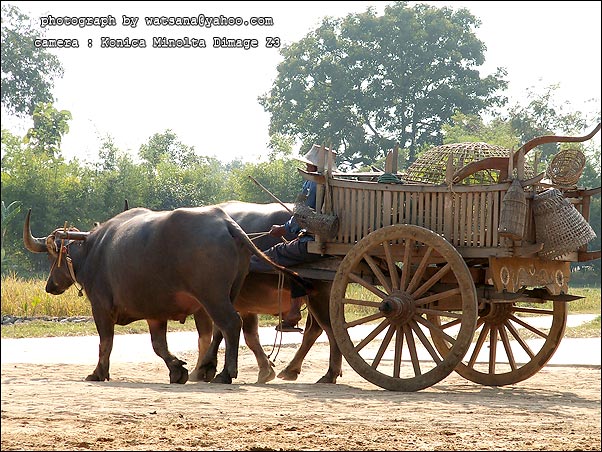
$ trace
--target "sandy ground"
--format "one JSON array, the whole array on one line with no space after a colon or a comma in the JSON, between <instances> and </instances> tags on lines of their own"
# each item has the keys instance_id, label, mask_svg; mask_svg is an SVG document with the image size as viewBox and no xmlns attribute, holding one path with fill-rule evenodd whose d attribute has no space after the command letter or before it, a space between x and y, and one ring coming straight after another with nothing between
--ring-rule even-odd
<instances>
[{"instance_id":1,"label":"sandy ground","mask_svg":"<svg viewBox=\"0 0 602 452\"><path fill-rule=\"evenodd\" d=\"M417 393L400 393L387 391L366 381L344 362L343 375L335 386L313 384L327 370L328 346L321 342L311 349L298 381L288 382L278 379L263 385L255 384L257 369L253 354L241 347L239 375L232 386L190 382L184 385L168 385L168 372L162 362L111 363L111 382L95 383L83 381L95 366L88 364L44 364L2 363L1 450L601 450L601 366L548 366L526 381L508 387L488 387L469 382L454 372L438 384ZM296 346L290 345L280 350L275 363L277 372L284 368L294 353ZM189 353L180 356L192 367L197 357Z\"/></svg>"}]
</instances>

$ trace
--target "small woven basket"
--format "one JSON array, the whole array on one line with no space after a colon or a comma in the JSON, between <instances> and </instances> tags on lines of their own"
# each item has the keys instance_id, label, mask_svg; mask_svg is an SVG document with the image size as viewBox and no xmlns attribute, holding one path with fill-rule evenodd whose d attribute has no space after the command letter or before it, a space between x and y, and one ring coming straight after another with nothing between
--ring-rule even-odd
<instances>
[{"instance_id":1,"label":"small woven basket","mask_svg":"<svg viewBox=\"0 0 602 452\"><path fill-rule=\"evenodd\" d=\"M560 151L554 156L547 169L547 176L555 185L564 186L572 186L576 185L582 173L585 166L586 160L584 153L577 149L566 149Z\"/></svg>"},{"instance_id":2,"label":"small woven basket","mask_svg":"<svg viewBox=\"0 0 602 452\"><path fill-rule=\"evenodd\" d=\"M553 259L575 251L595 238L596 234L588 223L572 204L568 201L558 189L549 189L535 196L533 202L533 210L536 233L536 241L544 244L543 249L539 252L539 256L548 259Z\"/></svg>"},{"instance_id":3,"label":"small woven basket","mask_svg":"<svg viewBox=\"0 0 602 452\"><path fill-rule=\"evenodd\" d=\"M306 229L311 233L319 235L322 240L329 240L333 238L337 235L339 227L339 220L337 216L324 214L319 214L309 207L301 203L296 202L293 210L294 216L297 222L301 227Z\"/></svg>"}]
</instances>

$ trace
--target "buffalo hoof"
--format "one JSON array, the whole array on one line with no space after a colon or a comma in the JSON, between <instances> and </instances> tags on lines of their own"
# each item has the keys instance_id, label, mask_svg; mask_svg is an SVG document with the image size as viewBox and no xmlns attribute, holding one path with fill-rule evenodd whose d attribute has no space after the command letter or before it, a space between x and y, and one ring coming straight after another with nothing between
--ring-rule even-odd
<instances>
[{"instance_id":1,"label":"buffalo hoof","mask_svg":"<svg viewBox=\"0 0 602 452\"><path fill-rule=\"evenodd\" d=\"M261 384L266 383L274 379L276 375L274 370L270 367L266 369L260 369L258 376L257 384Z\"/></svg>"},{"instance_id":2,"label":"buffalo hoof","mask_svg":"<svg viewBox=\"0 0 602 452\"><path fill-rule=\"evenodd\" d=\"M189 381L193 382L197 382L204 381L203 377L200 374L199 369L194 369L189 375Z\"/></svg>"},{"instance_id":3,"label":"buffalo hoof","mask_svg":"<svg viewBox=\"0 0 602 452\"><path fill-rule=\"evenodd\" d=\"M170 384L185 384L188 380L188 370L182 366L170 369Z\"/></svg>"},{"instance_id":4,"label":"buffalo hoof","mask_svg":"<svg viewBox=\"0 0 602 452\"><path fill-rule=\"evenodd\" d=\"M230 375L224 372L223 372L219 374L210 382L213 383L230 384L232 383L232 379Z\"/></svg>"},{"instance_id":5,"label":"buffalo hoof","mask_svg":"<svg viewBox=\"0 0 602 452\"><path fill-rule=\"evenodd\" d=\"M322 384L335 384L336 382L336 378L333 378L327 375L326 375L322 377L315 383Z\"/></svg>"},{"instance_id":6,"label":"buffalo hoof","mask_svg":"<svg viewBox=\"0 0 602 452\"><path fill-rule=\"evenodd\" d=\"M107 377L102 377L94 373L89 375L85 378L85 381L105 381L105 380L109 381L109 375L105 376Z\"/></svg>"},{"instance_id":7,"label":"buffalo hoof","mask_svg":"<svg viewBox=\"0 0 602 452\"><path fill-rule=\"evenodd\" d=\"M195 369L190 375L189 379L192 381L198 382L202 381L207 382L211 382L216 374L216 366L209 364L205 364Z\"/></svg>"},{"instance_id":8,"label":"buffalo hoof","mask_svg":"<svg viewBox=\"0 0 602 452\"><path fill-rule=\"evenodd\" d=\"M288 381L293 381L297 380L300 371L296 371L286 368L278 374L278 378Z\"/></svg>"}]
</instances>

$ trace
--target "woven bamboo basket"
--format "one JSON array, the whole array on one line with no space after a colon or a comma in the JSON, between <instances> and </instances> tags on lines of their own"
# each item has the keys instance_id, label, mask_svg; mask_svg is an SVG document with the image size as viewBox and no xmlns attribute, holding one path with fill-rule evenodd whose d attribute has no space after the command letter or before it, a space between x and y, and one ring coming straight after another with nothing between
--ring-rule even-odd
<instances>
[{"instance_id":1,"label":"woven bamboo basket","mask_svg":"<svg viewBox=\"0 0 602 452\"><path fill-rule=\"evenodd\" d=\"M339 227L339 220L337 216L317 213L312 209L306 205L299 202L296 202L293 210L294 216L298 224L303 228L314 234L319 235L322 240L328 240L333 238L337 235Z\"/></svg>"},{"instance_id":2,"label":"woven bamboo basket","mask_svg":"<svg viewBox=\"0 0 602 452\"><path fill-rule=\"evenodd\" d=\"M575 186L577 183L582 173L585 166L586 160L584 153L577 149L568 149L560 151L554 156L549 165L546 172L547 177L556 185L563 186Z\"/></svg>"},{"instance_id":3,"label":"woven bamboo basket","mask_svg":"<svg viewBox=\"0 0 602 452\"><path fill-rule=\"evenodd\" d=\"M539 252L539 256L544 258L553 259L575 251L595 238L596 234L585 219L563 195L560 190L552 188L534 196L533 209L536 233L536 241L543 244L543 249Z\"/></svg>"},{"instance_id":4,"label":"woven bamboo basket","mask_svg":"<svg viewBox=\"0 0 602 452\"><path fill-rule=\"evenodd\" d=\"M442 184L445 180L446 169L449 158L451 154L454 168L457 170L470 163L492 157L509 157L510 150L506 148L481 142L464 142L442 145L431 148L421 153L416 160L408 168L404 175L404 180L432 184ZM490 184L499 183L499 170L493 169L487 169L476 172L461 183L465 185ZM533 169L528 167L525 170L525 178L533 177Z\"/></svg>"},{"instance_id":5,"label":"woven bamboo basket","mask_svg":"<svg viewBox=\"0 0 602 452\"><path fill-rule=\"evenodd\" d=\"M516 240L522 240L524 235L526 220L527 205L526 198L522 185L518 179L514 179L511 185L503 198L498 229L499 235Z\"/></svg>"}]
</instances>

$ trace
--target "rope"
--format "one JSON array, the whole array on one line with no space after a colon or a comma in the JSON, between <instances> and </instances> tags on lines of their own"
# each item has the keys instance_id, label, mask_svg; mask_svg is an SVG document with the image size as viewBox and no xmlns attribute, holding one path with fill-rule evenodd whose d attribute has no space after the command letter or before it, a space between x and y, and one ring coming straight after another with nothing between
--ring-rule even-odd
<instances>
[{"instance_id":1,"label":"rope","mask_svg":"<svg viewBox=\"0 0 602 452\"><path fill-rule=\"evenodd\" d=\"M247 233L247 235L252 239L250 240L255 240L270 234L269 230L265 232Z\"/></svg>"},{"instance_id":2,"label":"rope","mask_svg":"<svg viewBox=\"0 0 602 452\"><path fill-rule=\"evenodd\" d=\"M274 344L272 345L272 349L267 358L271 360L272 355L276 350L276 353L273 359L274 361L278 355L281 348L283 336L283 332L277 330L275 335ZM284 281L284 276L282 272L279 272L278 289L279 322L279 325L282 326L282 296ZM276 343L278 339L278 335L280 338L276 349Z\"/></svg>"}]
</instances>

